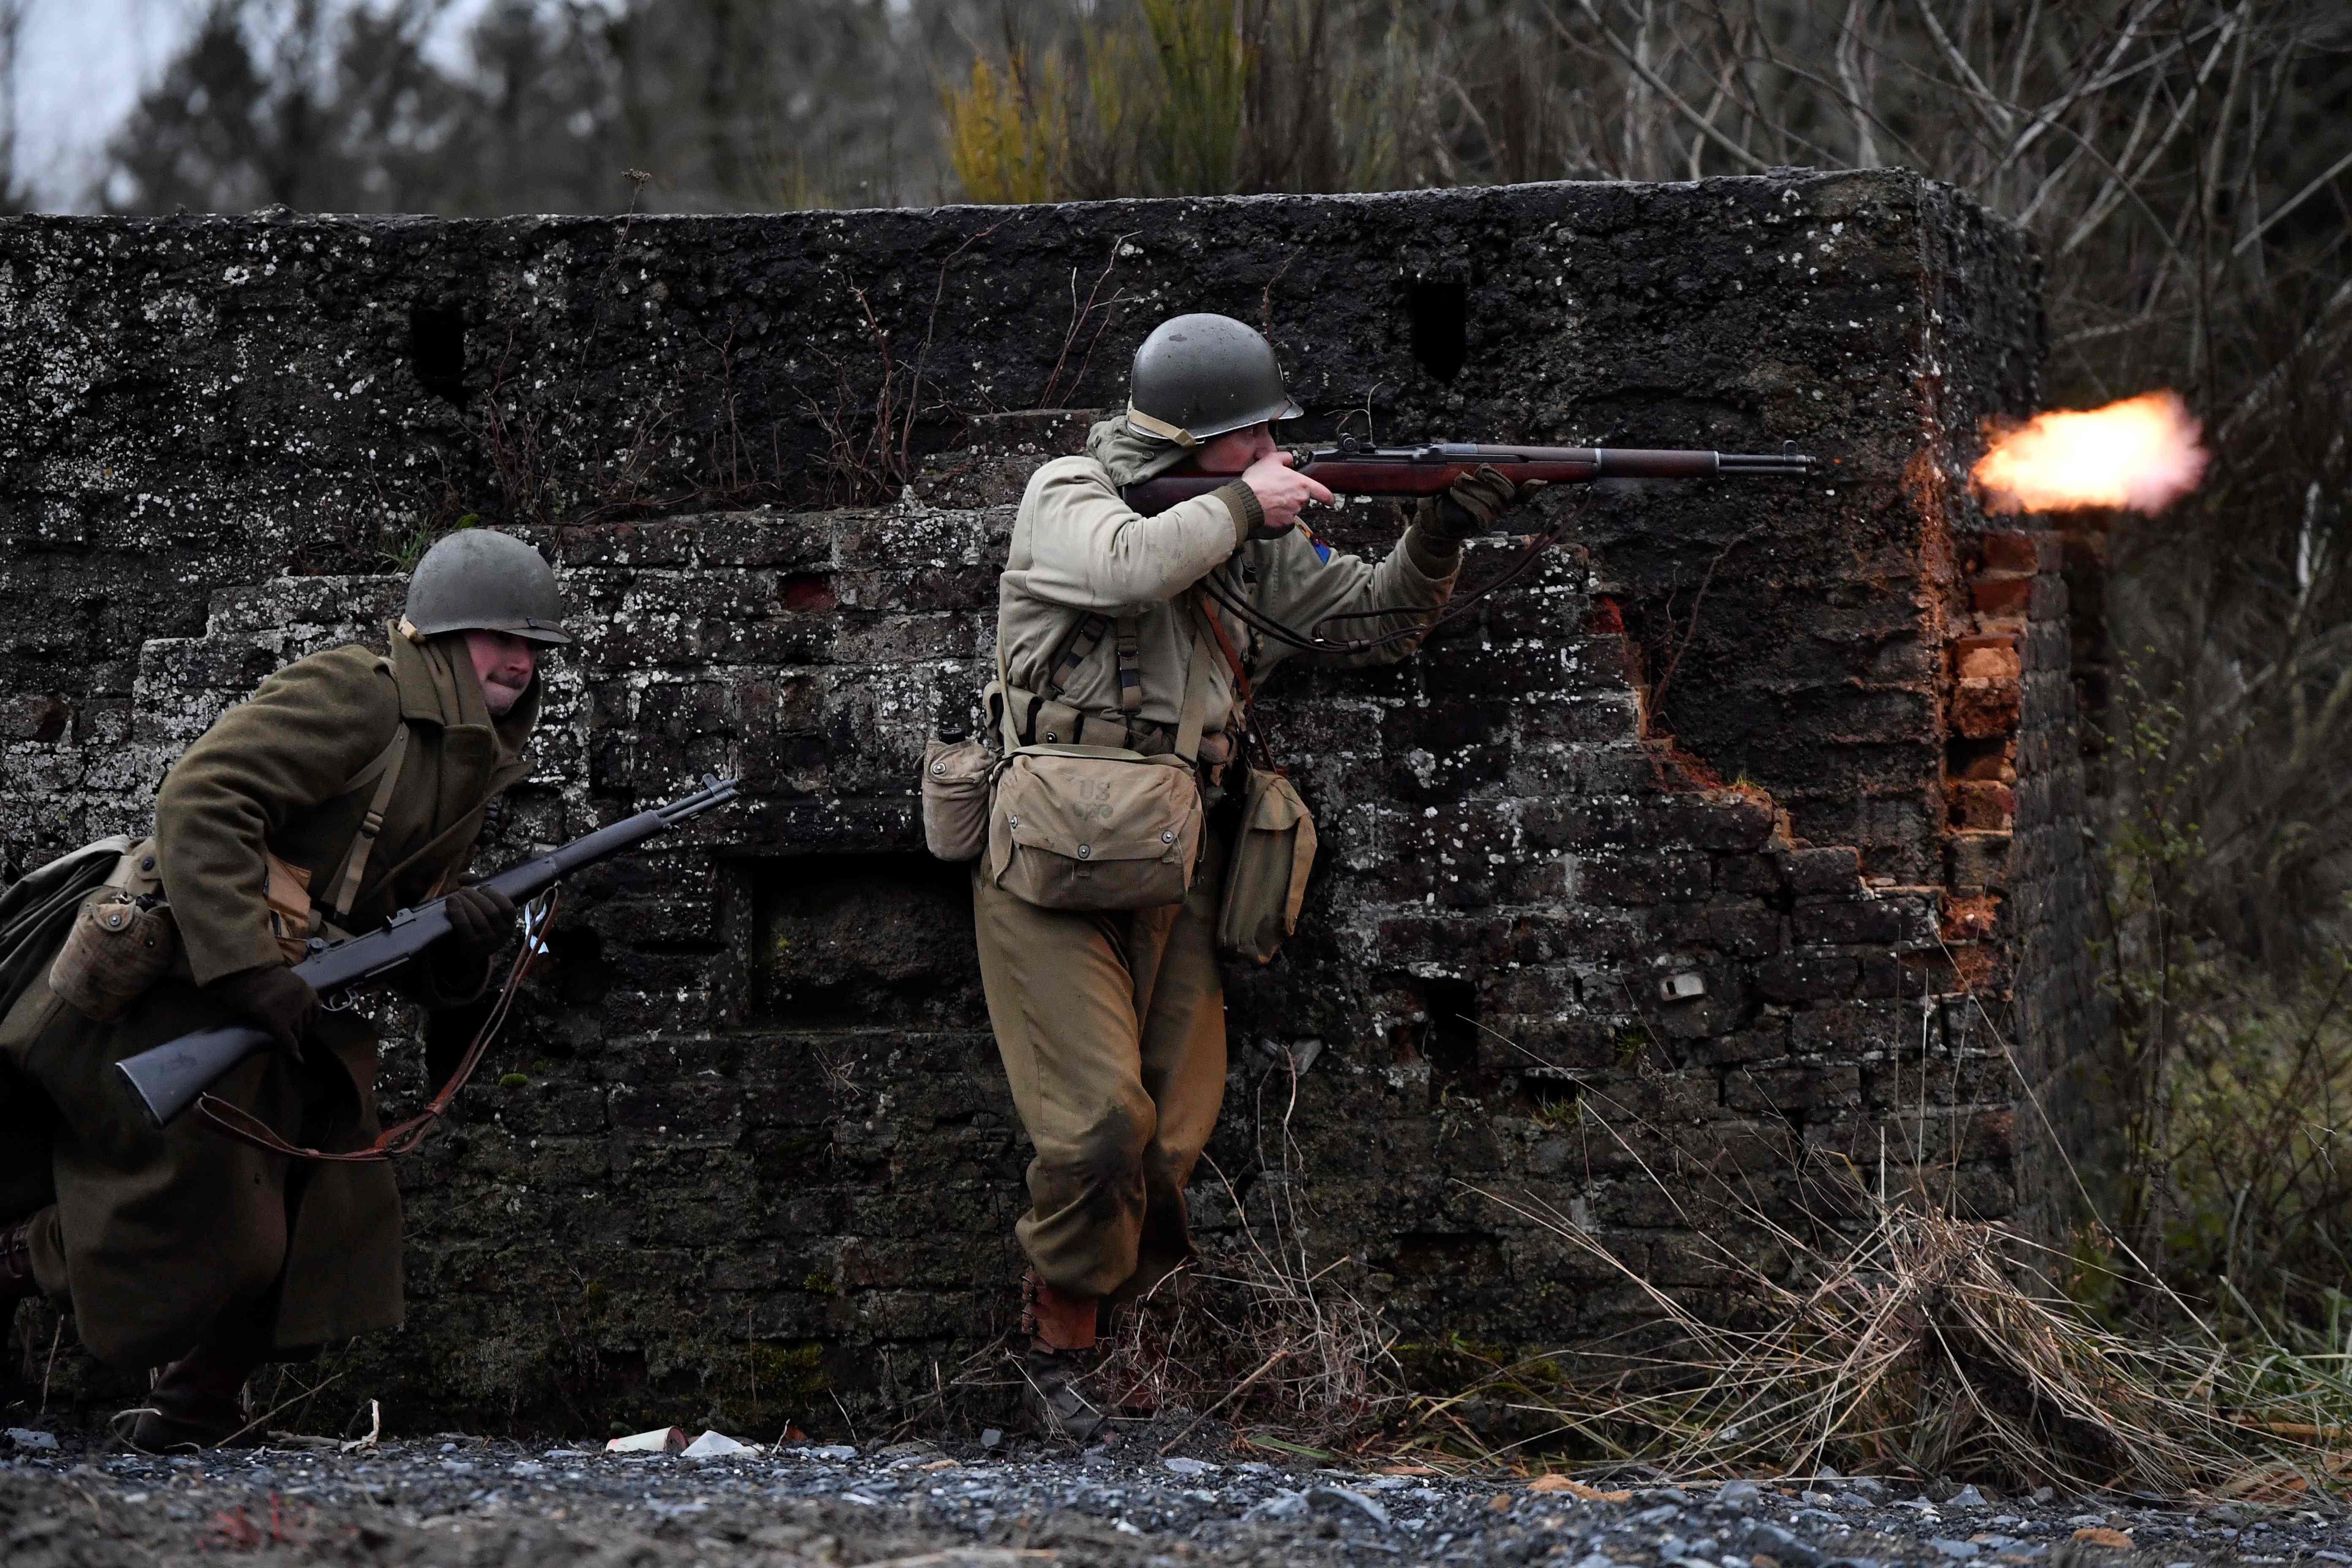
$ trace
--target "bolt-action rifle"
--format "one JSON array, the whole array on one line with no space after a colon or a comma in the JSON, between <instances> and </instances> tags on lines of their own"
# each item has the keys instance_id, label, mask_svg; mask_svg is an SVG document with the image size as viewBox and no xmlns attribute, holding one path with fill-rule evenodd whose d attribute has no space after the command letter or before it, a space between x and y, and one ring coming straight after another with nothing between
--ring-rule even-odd
<instances>
[{"instance_id":1,"label":"bolt-action rifle","mask_svg":"<svg viewBox=\"0 0 2352 1568\"><path fill-rule=\"evenodd\" d=\"M1294 468L1339 494L1413 497L1438 494L1483 466L1491 466L1514 482L1580 483L1616 479L1687 479L1720 476L1806 476L1821 466L1820 458L1790 452L1766 455L1725 453L1701 449L1629 449L1532 447L1444 442L1408 447L1375 447L1345 437L1336 447L1291 448ZM1128 505L1141 515L1152 515L1233 482L1236 474L1210 475L1179 469L1126 486L1119 492Z\"/></svg>"},{"instance_id":2,"label":"bolt-action rifle","mask_svg":"<svg viewBox=\"0 0 2352 1568\"><path fill-rule=\"evenodd\" d=\"M1406 497L1435 496L1482 467L1491 467L1515 482L1581 483L1620 479L1689 479L1720 476L1805 477L1823 466L1821 458L1790 451L1759 455L1697 449L1628 449L1442 443L1378 448L1344 437L1336 447L1290 448L1294 468L1339 494ZM1234 579L1230 563L1202 579L1202 591L1236 618L1270 640L1307 652L1356 656L1399 642L1413 642L1464 615L1481 599L1526 575L1562 526L1557 519L1546 530L1524 539L1521 551L1500 574L1474 591L1456 594L1441 612L1395 606L1336 614L1312 628L1286 626L1256 609L1252 594ZM1181 468L1122 487L1120 497L1135 511L1148 517L1233 483L1236 474L1206 474ZM1322 636L1322 625L1410 616L1409 624L1366 637L1338 638ZM1253 530L1252 538L1271 539L1275 532Z\"/></svg>"},{"instance_id":3,"label":"bolt-action rifle","mask_svg":"<svg viewBox=\"0 0 2352 1568\"><path fill-rule=\"evenodd\" d=\"M115 1064L142 1113L159 1129L183 1114L208 1088L250 1056L273 1045L270 1035L250 1026L234 1025L188 1034ZM736 797L738 781L706 774L702 789L583 836L477 884L504 894L520 906L572 873L625 852ZM323 999L387 973L414 959L451 929L444 898L400 910L376 931L332 942L312 938L309 956L292 967Z\"/></svg>"}]
</instances>

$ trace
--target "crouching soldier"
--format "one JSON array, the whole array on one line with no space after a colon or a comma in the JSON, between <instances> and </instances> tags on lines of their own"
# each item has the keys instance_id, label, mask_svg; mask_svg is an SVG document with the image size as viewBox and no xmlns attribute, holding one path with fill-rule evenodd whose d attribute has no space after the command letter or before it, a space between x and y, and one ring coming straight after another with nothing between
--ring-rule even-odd
<instances>
[{"instance_id":1,"label":"crouching soldier","mask_svg":"<svg viewBox=\"0 0 2352 1568\"><path fill-rule=\"evenodd\" d=\"M1144 1293L1192 1254L1183 1190L1218 1116L1226 1075L1226 1041L1217 949L1222 898L1260 896L1228 858L1236 816L1286 784L1248 769L1240 750L1248 691L1294 650L1268 625L1305 633L1339 616L1347 639L1393 638L1352 657L1361 663L1402 658L1454 588L1464 540L1519 499L1512 483L1487 468L1422 505L1399 542L1377 566L1329 550L1295 525L1303 506L1333 499L1274 446L1272 422L1297 416L1266 339L1228 317L1190 314L1163 322L1138 351L1127 414L1093 427L1084 455L1048 462L1033 476L1020 505L1001 583L992 724L1009 758L997 773L973 882L977 940L991 1021L1019 1114L1035 1149L1017 1236L1030 1263L1025 1378L1033 1418L1050 1432L1086 1439L1107 1416L1092 1376L1102 1309ZM1185 462L1233 482L1150 517L1123 503L1119 489ZM1264 918L1224 910L1223 930L1264 930ZM1213 572L1218 595L1255 613L1243 618L1202 591ZM1304 818L1294 795L1273 822Z\"/></svg>"},{"instance_id":2,"label":"crouching soldier","mask_svg":"<svg viewBox=\"0 0 2352 1568\"><path fill-rule=\"evenodd\" d=\"M362 931L455 888L468 865L489 802L526 773L524 750L541 707L540 650L565 641L552 569L525 542L488 531L465 531L437 542L416 567L386 656L355 644L309 656L273 675L186 751L161 785L152 840L101 860L143 913L163 900L178 950L168 969L135 999L104 994L73 963L71 929L94 875L40 889L56 912L37 944L19 942L0 974L23 987L0 1022L0 1121L19 1130L0 1151L0 1301L39 1294L73 1311L83 1343L110 1364L164 1368L125 1436L147 1451L228 1441L247 1428L239 1394L260 1363L402 1321L401 1211L387 1164L299 1160L227 1137L203 1114L155 1130L134 1110L110 1064L186 1033L234 1023L256 1024L276 1042L215 1085L215 1094L291 1146L331 1152L364 1149L377 1137L375 1036L358 1012L329 1010L289 966L308 936ZM472 888L450 898L451 931L393 981L426 1009L450 1008L480 995L516 914L504 895ZM21 934L31 921L0 913L0 925Z\"/></svg>"}]
</instances>

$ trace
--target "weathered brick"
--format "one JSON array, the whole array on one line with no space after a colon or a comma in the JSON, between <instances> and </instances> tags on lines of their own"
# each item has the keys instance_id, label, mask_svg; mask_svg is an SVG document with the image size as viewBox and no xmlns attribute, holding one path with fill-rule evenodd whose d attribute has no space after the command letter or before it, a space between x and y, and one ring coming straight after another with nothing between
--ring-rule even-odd
<instances>
[{"instance_id":1,"label":"weathered brick","mask_svg":"<svg viewBox=\"0 0 2352 1568\"><path fill-rule=\"evenodd\" d=\"M1788 952L1764 960L1757 967L1755 984L1759 994L1774 1001L1791 1003L1836 998L1851 994L1856 984L1859 973L1855 959L1835 953Z\"/></svg>"},{"instance_id":2,"label":"weathered brick","mask_svg":"<svg viewBox=\"0 0 2352 1568\"><path fill-rule=\"evenodd\" d=\"M1951 821L1954 826L1969 829L2008 831L2014 826L2017 805L2015 793L2009 785L1997 782L1960 780L1948 785Z\"/></svg>"},{"instance_id":3,"label":"weathered brick","mask_svg":"<svg viewBox=\"0 0 2352 1568\"><path fill-rule=\"evenodd\" d=\"M1950 723L1957 733L1974 739L1998 738L2015 732L2021 718L2022 689L2016 678L1994 679L1963 679L1956 681L1949 709Z\"/></svg>"},{"instance_id":4,"label":"weathered brick","mask_svg":"<svg viewBox=\"0 0 2352 1568\"><path fill-rule=\"evenodd\" d=\"M2022 618L2028 610L2034 581L2030 575L1999 574L1978 577L1971 586L1971 602L1978 615L1995 619Z\"/></svg>"},{"instance_id":5,"label":"weathered brick","mask_svg":"<svg viewBox=\"0 0 2352 1568\"><path fill-rule=\"evenodd\" d=\"M1580 858L1572 882L1577 896L1599 903L1638 906L1703 897L1710 886L1711 864L1703 854L1607 850Z\"/></svg>"},{"instance_id":6,"label":"weathered brick","mask_svg":"<svg viewBox=\"0 0 2352 1568\"><path fill-rule=\"evenodd\" d=\"M1835 846L1780 851L1775 857L1783 886L1790 892L1800 896L1818 894L1849 894L1856 889L1861 874L1859 856L1853 848Z\"/></svg>"},{"instance_id":7,"label":"weathered brick","mask_svg":"<svg viewBox=\"0 0 2352 1568\"><path fill-rule=\"evenodd\" d=\"M1791 916L1791 938L1799 944L1886 943L1932 941L1934 925L1914 902L1867 896L1841 899L1800 899Z\"/></svg>"}]
</instances>

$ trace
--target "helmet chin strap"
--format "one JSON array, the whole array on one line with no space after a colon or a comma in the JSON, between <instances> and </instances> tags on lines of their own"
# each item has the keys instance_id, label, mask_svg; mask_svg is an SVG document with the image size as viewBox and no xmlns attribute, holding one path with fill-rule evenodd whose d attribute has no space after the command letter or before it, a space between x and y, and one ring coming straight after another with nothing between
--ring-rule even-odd
<instances>
[{"instance_id":1,"label":"helmet chin strap","mask_svg":"<svg viewBox=\"0 0 2352 1568\"><path fill-rule=\"evenodd\" d=\"M1141 412L1130 402L1126 416L1126 423L1140 433L1171 441L1187 449L1195 447L1201 444L1189 430Z\"/></svg>"}]
</instances>

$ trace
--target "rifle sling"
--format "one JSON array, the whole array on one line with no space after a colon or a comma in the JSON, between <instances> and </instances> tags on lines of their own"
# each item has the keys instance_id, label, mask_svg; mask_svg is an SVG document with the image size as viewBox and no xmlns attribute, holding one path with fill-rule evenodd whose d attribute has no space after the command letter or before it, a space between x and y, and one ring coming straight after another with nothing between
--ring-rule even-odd
<instances>
[{"instance_id":1,"label":"rifle sling","mask_svg":"<svg viewBox=\"0 0 2352 1568\"><path fill-rule=\"evenodd\" d=\"M333 880L337 890L324 916L326 922L341 929L349 926L350 913L398 783L412 732L407 721L396 721L395 732L385 747L341 793L347 794L363 786L372 775L376 777L376 788L356 835L346 851L343 867Z\"/></svg>"}]
</instances>

